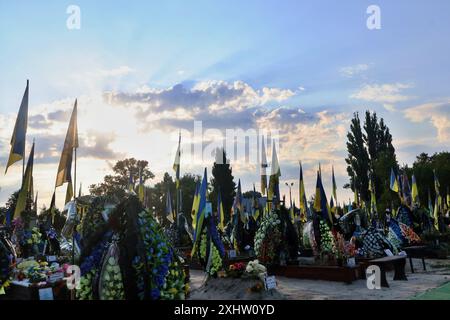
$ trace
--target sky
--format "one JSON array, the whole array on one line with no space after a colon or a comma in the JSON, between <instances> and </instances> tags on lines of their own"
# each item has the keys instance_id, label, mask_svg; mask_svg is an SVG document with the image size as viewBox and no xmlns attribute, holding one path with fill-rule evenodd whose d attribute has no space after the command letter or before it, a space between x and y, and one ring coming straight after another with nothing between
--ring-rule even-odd
<instances>
[{"instance_id":1,"label":"sky","mask_svg":"<svg viewBox=\"0 0 450 320\"><path fill-rule=\"evenodd\" d=\"M348 182L346 170L346 136L353 112L376 111L390 128L400 164L411 164L420 152L432 153L448 150L450 139L450 44L450 2L445 0L425 1L350 0L346 1L197 1L8 1L0 0L0 204L5 203L11 193L20 188L21 165L17 163L3 174L10 148L9 143L27 79L30 80L29 115L27 155L35 138L36 144L34 178L35 188L39 193L39 208L50 203L60 154L74 101L78 97L80 147L78 151L77 180L86 194L89 185L100 182L117 160L132 157L147 160L156 176L148 185L158 182L166 171L171 174L179 131L182 135L181 173L201 174L206 166L210 172L214 159L209 150L221 143L227 129L255 130L272 133L277 140L281 175L281 193L289 194L285 183L294 183L293 198L298 199L298 161L303 162L307 197L314 192L316 171L320 162L326 192L331 192L331 167L334 166L338 188L338 203L353 197L343 185ZM231 162L235 179L241 179L244 191L259 185L258 165L239 154ZM380 8L380 29L369 29L366 22L372 14L366 12L371 4ZM67 9L72 5L79 7L80 28L71 28L72 11ZM62 206L66 188L57 188L57 205ZM202 121L202 135L194 135L195 121ZM190 151L202 145L206 152L190 155ZM267 151L270 163L271 151L270 144ZM260 154L249 147L249 153Z\"/></svg>"}]
</instances>

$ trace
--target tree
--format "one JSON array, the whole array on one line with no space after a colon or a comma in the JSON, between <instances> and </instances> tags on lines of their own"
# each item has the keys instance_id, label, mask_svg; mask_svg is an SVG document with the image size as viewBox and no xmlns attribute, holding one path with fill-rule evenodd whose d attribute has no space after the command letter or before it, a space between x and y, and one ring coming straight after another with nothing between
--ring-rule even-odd
<instances>
[{"instance_id":1,"label":"tree","mask_svg":"<svg viewBox=\"0 0 450 320\"><path fill-rule=\"evenodd\" d=\"M104 195L114 197L121 198L125 195L125 191L128 189L130 181L130 171L133 180L133 184L139 183L139 173L142 169L142 177L143 183L150 179L154 179L154 175L148 168L148 161L142 160L137 160L132 158L117 161L113 168L114 175L106 175L103 182L98 184L94 184L89 187L89 190L92 195L97 196Z\"/></svg>"},{"instance_id":2,"label":"tree","mask_svg":"<svg viewBox=\"0 0 450 320\"><path fill-rule=\"evenodd\" d=\"M257 199L262 197L262 194L259 192L258 191L254 192L253 190L250 190L243 193L243 198L250 199L252 199L254 197Z\"/></svg>"},{"instance_id":3,"label":"tree","mask_svg":"<svg viewBox=\"0 0 450 320\"><path fill-rule=\"evenodd\" d=\"M176 207L176 184L170 174L166 172L163 177L163 180L157 183L151 188L148 189L149 200L150 206L155 208L155 212L159 215L164 215L166 212L166 197L168 188L170 189L173 211ZM182 201L181 208L188 221L191 222L191 216L190 216L196 184L196 181L200 179L200 177L186 172L180 179L180 188L182 191Z\"/></svg>"},{"instance_id":4,"label":"tree","mask_svg":"<svg viewBox=\"0 0 450 320\"><path fill-rule=\"evenodd\" d=\"M434 206L435 191L434 182L434 175L433 170L435 170L440 184L440 193L443 198L447 193L449 187L450 189L450 152L440 152L430 156L426 153L422 153L417 156L412 168L405 168L405 171L408 175L410 179L414 173L418 187L421 206L427 206L428 202L428 191L429 189Z\"/></svg>"},{"instance_id":5,"label":"tree","mask_svg":"<svg viewBox=\"0 0 450 320\"><path fill-rule=\"evenodd\" d=\"M358 113L355 113L350 126L350 130L347 135L348 141L347 143L348 157L345 159L348 165L347 167L347 171L350 178L350 187L355 193L355 186L357 192L359 192L362 199L366 201L368 200L368 178L367 174L369 170L369 156L364 142L364 138L361 127L361 122Z\"/></svg>"},{"instance_id":6,"label":"tree","mask_svg":"<svg viewBox=\"0 0 450 320\"><path fill-rule=\"evenodd\" d=\"M378 120L377 114L366 110L364 128L364 133L361 128L361 124L358 113L355 114L350 127L350 131L347 136L348 140L347 144L348 154L346 161L348 165L347 169L350 179L350 183L347 187L356 185L357 190L360 194L363 201L370 201L370 195L368 189L370 179L374 180L375 192L379 208L384 211L387 206L398 201L398 197L390 191L389 185L390 171L392 167L398 172L398 166L390 132L383 119Z\"/></svg>"},{"instance_id":7,"label":"tree","mask_svg":"<svg viewBox=\"0 0 450 320\"><path fill-rule=\"evenodd\" d=\"M217 148L216 151L216 160L213 166L212 171L212 176L211 181L212 189L210 193L210 201L212 202L213 208L217 208L217 202L218 190L220 187L221 196L224 212L225 222L229 221L231 214L231 210L236 192L235 190L236 186L232 173L232 169L226 156L226 151L222 148Z\"/></svg>"}]
</instances>

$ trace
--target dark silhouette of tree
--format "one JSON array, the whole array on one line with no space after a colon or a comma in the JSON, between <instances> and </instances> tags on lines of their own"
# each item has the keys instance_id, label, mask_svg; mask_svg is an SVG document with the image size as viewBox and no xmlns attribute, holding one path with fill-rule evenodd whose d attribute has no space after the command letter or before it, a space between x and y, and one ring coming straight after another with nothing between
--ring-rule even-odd
<instances>
[{"instance_id":1,"label":"dark silhouette of tree","mask_svg":"<svg viewBox=\"0 0 450 320\"><path fill-rule=\"evenodd\" d=\"M212 171L212 176L211 181L212 189L210 193L210 198L209 198L212 203L213 211L215 211L217 207L217 200L218 190L220 186L220 188L224 211L225 221L227 223L230 219L231 211L234 199L236 192L235 190L236 186L229 161L226 156L226 151L222 148L218 148L216 151L216 160L213 166Z\"/></svg>"},{"instance_id":2,"label":"dark silhouette of tree","mask_svg":"<svg viewBox=\"0 0 450 320\"><path fill-rule=\"evenodd\" d=\"M92 195L97 196L104 195L113 197L122 198L129 187L130 177L130 170L135 185L139 184L139 171L142 170L142 179L144 183L148 180L154 178L154 174L148 169L148 161L142 160L137 160L132 158L117 161L113 168L114 175L107 175L104 177L104 181L98 184L94 184L89 187L89 190Z\"/></svg>"}]
</instances>

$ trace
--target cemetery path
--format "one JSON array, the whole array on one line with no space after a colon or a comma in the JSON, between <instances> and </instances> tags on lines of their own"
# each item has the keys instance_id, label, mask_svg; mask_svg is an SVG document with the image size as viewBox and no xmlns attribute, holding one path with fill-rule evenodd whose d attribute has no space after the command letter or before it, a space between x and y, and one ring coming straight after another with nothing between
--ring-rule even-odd
<instances>
[{"instance_id":1,"label":"cemetery path","mask_svg":"<svg viewBox=\"0 0 450 320\"><path fill-rule=\"evenodd\" d=\"M377 290L368 290L365 280L359 280L355 281L351 284L327 281L298 279L282 277L277 277L277 281L278 285L277 289L283 298L293 300L394 300L423 299L429 299L446 297L450 299L450 260L426 260L427 267L427 271L423 271L421 267L421 261L413 258L415 273L412 274L408 262L406 268L408 281L393 281L393 272L388 272L387 277L390 287ZM197 270L191 270L191 289L198 289L203 283L204 279L204 272ZM230 288L224 288L222 294L215 289L214 297L204 296L196 294L195 299L229 299L229 292ZM244 290L238 287L234 290Z\"/></svg>"}]
</instances>

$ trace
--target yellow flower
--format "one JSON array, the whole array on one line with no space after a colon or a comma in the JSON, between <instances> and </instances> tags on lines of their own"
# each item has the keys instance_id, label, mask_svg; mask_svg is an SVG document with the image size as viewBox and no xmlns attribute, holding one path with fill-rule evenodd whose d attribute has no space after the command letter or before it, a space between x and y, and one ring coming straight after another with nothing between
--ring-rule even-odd
<instances>
[{"instance_id":1,"label":"yellow flower","mask_svg":"<svg viewBox=\"0 0 450 320\"><path fill-rule=\"evenodd\" d=\"M169 293L174 294L174 295L177 294L178 290L175 288L171 288L170 290L169 288Z\"/></svg>"}]
</instances>

